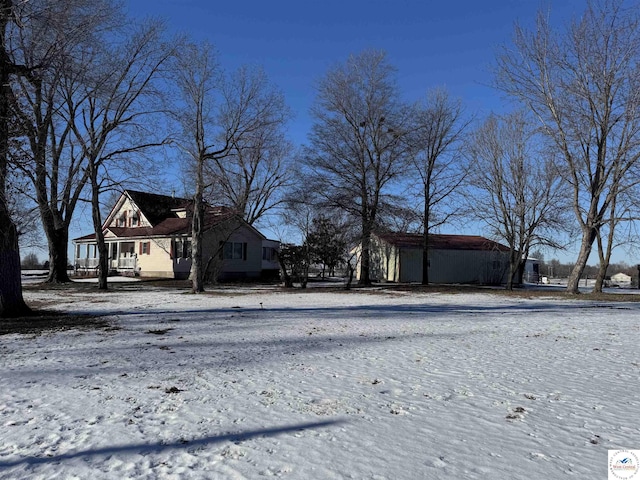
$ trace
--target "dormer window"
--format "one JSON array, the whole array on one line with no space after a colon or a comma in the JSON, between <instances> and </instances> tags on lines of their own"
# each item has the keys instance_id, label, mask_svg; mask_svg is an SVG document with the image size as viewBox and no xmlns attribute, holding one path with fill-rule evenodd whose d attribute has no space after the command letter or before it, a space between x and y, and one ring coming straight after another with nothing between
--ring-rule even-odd
<instances>
[{"instance_id":1,"label":"dormer window","mask_svg":"<svg viewBox=\"0 0 640 480\"><path fill-rule=\"evenodd\" d=\"M121 216L116 220L116 225L119 227L127 227L127 212L123 212Z\"/></svg>"}]
</instances>

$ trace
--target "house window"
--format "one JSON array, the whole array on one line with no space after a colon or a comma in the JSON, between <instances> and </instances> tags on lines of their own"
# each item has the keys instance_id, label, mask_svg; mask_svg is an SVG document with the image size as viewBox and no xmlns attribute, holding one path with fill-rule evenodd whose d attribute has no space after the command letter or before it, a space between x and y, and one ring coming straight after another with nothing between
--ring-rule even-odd
<instances>
[{"instance_id":1,"label":"house window","mask_svg":"<svg viewBox=\"0 0 640 480\"><path fill-rule=\"evenodd\" d=\"M183 244L182 240L178 239L177 238L174 242L173 257L176 258L181 258L183 255Z\"/></svg>"},{"instance_id":2,"label":"house window","mask_svg":"<svg viewBox=\"0 0 640 480\"><path fill-rule=\"evenodd\" d=\"M177 239L173 241L173 247L172 252L173 258L190 258L192 255L192 244L191 240L187 239L181 240L183 239Z\"/></svg>"},{"instance_id":3,"label":"house window","mask_svg":"<svg viewBox=\"0 0 640 480\"><path fill-rule=\"evenodd\" d=\"M140 245L140 252L141 256L143 254L149 255L150 253L150 243L152 242L141 242Z\"/></svg>"},{"instance_id":4,"label":"house window","mask_svg":"<svg viewBox=\"0 0 640 480\"><path fill-rule=\"evenodd\" d=\"M236 260L246 260L247 243L239 242L225 242L223 248L223 259Z\"/></svg>"},{"instance_id":5,"label":"house window","mask_svg":"<svg viewBox=\"0 0 640 480\"><path fill-rule=\"evenodd\" d=\"M274 248L270 247L263 247L262 250L262 260L272 262L276 260L276 251Z\"/></svg>"}]
</instances>

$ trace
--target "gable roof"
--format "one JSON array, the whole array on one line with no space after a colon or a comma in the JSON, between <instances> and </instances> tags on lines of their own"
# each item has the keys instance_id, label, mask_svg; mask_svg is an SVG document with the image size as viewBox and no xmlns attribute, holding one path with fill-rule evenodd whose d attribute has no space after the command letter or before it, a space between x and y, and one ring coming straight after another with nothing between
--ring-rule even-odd
<instances>
[{"instance_id":1,"label":"gable roof","mask_svg":"<svg viewBox=\"0 0 640 480\"><path fill-rule=\"evenodd\" d=\"M176 217L174 212L170 212L168 218L160 219L158 223L152 227L105 227L117 237L142 237L192 234L192 215L185 218ZM205 211L203 230L204 232L211 228L233 218L239 218L232 209L225 207L208 207Z\"/></svg>"},{"instance_id":2,"label":"gable roof","mask_svg":"<svg viewBox=\"0 0 640 480\"><path fill-rule=\"evenodd\" d=\"M189 199L131 190L126 190L124 193L133 201L151 224L155 226L167 218L177 218L176 209L189 209L193 204L193 200Z\"/></svg>"},{"instance_id":3,"label":"gable roof","mask_svg":"<svg viewBox=\"0 0 640 480\"><path fill-rule=\"evenodd\" d=\"M508 247L494 241L481 236L464 235L429 234L429 247L436 250L468 250L491 251L509 251ZM382 240L394 246L401 248L422 248L423 244L423 234L417 234L391 232L387 233L376 233L375 235Z\"/></svg>"},{"instance_id":4,"label":"gable roof","mask_svg":"<svg viewBox=\"0 0 640 480\"><path fill-rule=\"evenodd\" d=\"M131 190L125 190L111 211L103 226L104 231L109 231L119 238L132 238L159 237L173 235L191 235L192 225L193 200L189 199ZM111 219L123 201L127 197L132 201L146 219L151 223L151 227L107 227ZM205 212L203 230L204 232L228 220L236 219L254 231L262 239L267 238L254 227L245 222L242 218L234 209L224 206L211 207L205 204ZM74 239L74 241L91 241L96 239L95 233ZM177 212L181 210L187 212L186 218L179 217Z\"/></svg>"}]
</instances>

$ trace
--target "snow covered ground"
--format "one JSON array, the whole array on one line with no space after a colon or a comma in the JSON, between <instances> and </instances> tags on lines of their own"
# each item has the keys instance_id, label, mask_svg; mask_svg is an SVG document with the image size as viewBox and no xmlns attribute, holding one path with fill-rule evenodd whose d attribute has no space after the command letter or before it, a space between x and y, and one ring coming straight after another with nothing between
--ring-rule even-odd
<instances>
[{"instance_id":1,"label":"snow covered ground","mask_svg":"<svg viewBox=\"0 0 640 480\"><path fill-rule=\"evenodd\" d=\"M411 293L386 290L342 292L317 290L292 292L238 288L196 296L173 290L136 285L103 293L79 289L67 291L26 290L26 300L72 312L107 314L114 328L0 336L0 479L83 479L144 478L247 479L277 477L292 479L607 479L607 449L640 449L640 303L553 299L526 299L487 293Z\"/></svg>"}]
</instances>

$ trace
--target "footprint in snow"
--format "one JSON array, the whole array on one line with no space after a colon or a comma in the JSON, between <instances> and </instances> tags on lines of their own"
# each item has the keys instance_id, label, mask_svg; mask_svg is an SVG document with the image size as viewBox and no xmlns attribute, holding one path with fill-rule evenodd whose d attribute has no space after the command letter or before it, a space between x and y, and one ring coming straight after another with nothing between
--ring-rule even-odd
<instances>
[{"instance_id":1,"label":"footprint in snow","mask_svg":"<svg viewBox=\"0 0 640 480\"><path fill-rule=\"evenodd\" d=\"M425 465L432 467L437 468L443 468L447 466L447 464L444 460L444 457L441 456L441 457L428 460Z\"/></svg>"}]
</instances>

